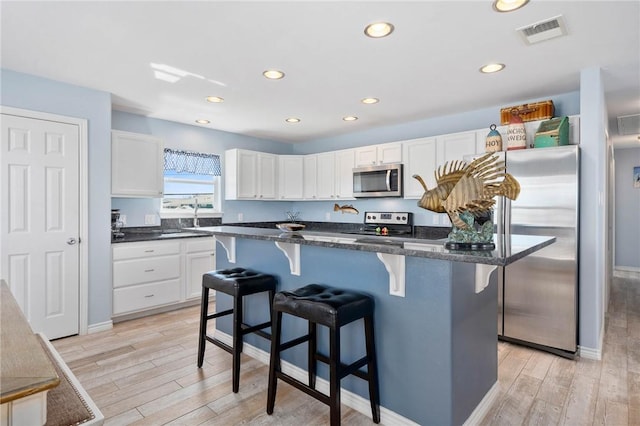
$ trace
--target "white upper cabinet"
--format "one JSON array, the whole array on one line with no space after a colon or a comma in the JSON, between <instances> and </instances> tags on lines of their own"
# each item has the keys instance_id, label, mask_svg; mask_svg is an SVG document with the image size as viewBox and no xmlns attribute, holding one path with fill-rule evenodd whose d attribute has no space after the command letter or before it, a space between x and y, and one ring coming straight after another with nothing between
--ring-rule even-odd
<instances>
[{"instance_id":1,"label":"white upper cabinet","mask_svg":"<svg viewBox=\"0 0 640 426\"><path fill-rule=\"evenodd\" d=\"M353 169L355 165L355 151L352 149L335 151L335 169L336 177L335 184L336 198L345 199L353 199Z\"/></svg>"},{"instance_id":2,"label":"white upper cabinet","mask_svg":"<svg viewBox=\"0 0 640 426\"><path fill-rule=\"evenodd\" d=\"M303 198L304 182L304 156L300 155L280 155L278 158L278 190L279 194L278 198L282 200L299 200Z\"/></svg>"},{"instance_id":3,"label":"white upper cabinet","mask_svg":"<svg viewBox=\"0 0 640 426\"><path fill-rule=\"evenodd\" d=\"M484 145L482 145L482 150L478 152L478 148L476 144L476 131L472 131L470 132L465 132L438 136L436 137L437 145L437 165L440 166L446 162L450 162L456 160L464 161L465 156L473 155L484 152Z\"/></svg>"},{"instance_id":4,"label":"white upper cabinet","mask_svg":"<svg viewBox=\"0 0 640 426\"><path fill-rule=\"evenodd\" d=\"M237 149L233 149L225 152L225 199L230 200L238 200L242 199L251 200L261 200L259 199L271 200L276 199L277 181L276 177L277 163L277 155L252 151Z\"/></svg>"},{"instance_id":5,"label":"white upper cabinet","mask_svg":"<svg viewBox=\"0 0 640 426\"><path fill-rule=\"evenodd\" d=\"M326 152L328 153L317 154L317 172L316 191L317 199L335 199L335 185L336 167L335 152Z\"/></svg>"},{"instance_id":6,"label":"white upper cabinet","mask_svg":"<svg viewBox=\"0 0 640 426\"><path fill-rule=\"evenodd\" d=\"M257 183L258 193L258 199L276 199L277 193L277 155L262 153L258 153L258 167L259 179Z\"/></svg>"},{"instance_id":7,"label":"white upper cabinet","mask_svg":"<svg viewBox=\"0 0 640 426\"><path fill-rule=\"evenodd\" d=\"M156 198L162 197L164 184L163 178L164 168L164 146L162 140L154 136L120 131L112 131L111 150L111 196L118 197Z\"/></svg>"},{"instance_id":8,"label":"white upper cabinet","mask_svg":"<svg viewBox=\"0 0 640 426\"><path fill-rule=\"evenodd\" d=\"M355 167L371 165L377 165L393 163L402 163L402 144L398 142L389 143L362 147L355 149Z\"/></svg>"},{"instance_id":9,"label":"white upper cabinet","mask_svg":"<svg viewBox=\"0 0 640 426\"><path fill-rule=\"evenodd\" d=\"M303 198L306 200L313 200L318 198L317 191L317 168L318 160L316 154L311 154L309 155L305 155L303 161Z\"/></svg>"},{"instance_id":10,"label":"white upper cabinet","mask_svg":"<svg viewBox=\"0 0 640 426\"><path fill-rule=\"evenodd\" d=\"M403 149L403 155L405 159L404 166L404 198L414 199L419 198L423 195L424 190L420 183L411 176L415 175L419 175L425 182L430 190L436 187L434 173L436 166L436 138L432 137L430 138L423 138L406 141L402 143Z\"/></svg>"}]
</instances>

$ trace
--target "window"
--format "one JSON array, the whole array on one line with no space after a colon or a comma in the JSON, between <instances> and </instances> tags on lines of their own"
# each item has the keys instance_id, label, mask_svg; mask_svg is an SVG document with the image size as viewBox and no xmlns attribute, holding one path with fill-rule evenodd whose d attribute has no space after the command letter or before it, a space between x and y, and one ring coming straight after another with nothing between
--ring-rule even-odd
<instances>
[{"instance_id":1,"label":"window","mask_svg":"<svg viewBox=\"0 0 640 426\"><path fill-rule=\"evenodd\" d=\"M220 216L221 212L220 182L221 178L221 170L220 159L218 155L186 151L175 150L167 148L164 151L164 196L162 201L161 216L165 218L194 217L197 213L197 217L211 217Z\"/></svg>"}]
</instances>

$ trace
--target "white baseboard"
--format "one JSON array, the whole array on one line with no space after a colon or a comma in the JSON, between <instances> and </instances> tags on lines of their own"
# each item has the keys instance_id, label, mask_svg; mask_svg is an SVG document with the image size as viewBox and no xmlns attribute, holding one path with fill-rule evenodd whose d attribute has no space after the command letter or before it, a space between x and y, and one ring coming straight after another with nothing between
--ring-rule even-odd
<instances>
[{"instance_id":1,"label":"white baseboard","mask_svg":"<svg viewBox=\"0 0 640 426\"><path fill-rule=\"evenodd\" d=\"M578 349L578 353L581 358L596 360L601 360L602 356L601 350L595 348L591 348L583 346L579 346Z\"/></svg>"},{"instance_id":2,"label":"white baseboard","mask_svg":"<svg viewBox=\"0 0 640 426\"><path fill-rule=\"evenodd\" d=\"M89 325L88 327L87 334L91 334L103 331L109 330L113 328L113 322L111 321L105 321L105 322L94 324Z\"/></svg>"},{"instance_id":3,"label":"white baseboard","mask_svg":"<svg viewBox=\"0 0 640 426\"><path fill-rule=\"evenodd\" d=\"M578 346L578 354L579 356L587 359L598 360L598 361L602 359L602 349L604 346L605 327L605 323L603 322L601 327L599 339L599 348L591 348L583 346Z\"/></svg>"},{"instance_id":4,"label":"white baseboard","mask_svg":"<svg viewBox=\"0 0 640 426\"><path fill-rule=\"evenodd\" d=\"M635 267L619 266L615 266L614 269L614 274L613 272L614 277L625 278L636 279L640 279L640 268Z\"/></svg>"},{"instance_id":5,"label":"white baseboard","mask_svg":"<svg viewBox=\"0 0 640 426\"><path fill-rule=\"evenodd\" d=\"M464 425L469 426L475 425L480 423L499 394L499 387L497 381L478 405L464 424ZM371 407L368 399L342 388L341 391L341 403L357 411L370 418L371 416ZM419 426L418 424L403 416L384 407L380 406L380 422L386 426ZM290 363L282 360L281 365L282 372L304 383L308 383L308 376L307 371ZM270 353L264 351L246 343L243 343L243 353L269 366ZM329 382L321 377L317 377L316 382L316 389L320 392L328 395L329 391ZM233 337L216 329L215 337L221 341L231 346Z\"/></svg>"},{"instance_id":6,"label":"white baseboard","mask_svg":"<svg viewBox=\"0 0 640 426\"><path fill-rule=\"evenodd\" d=\"M476 407L469 417L463 424L463 426L472 426L480 424L486 415L493 404L497 399L499 395L499 383L496 381L490 389L485 395L481 401Z\"/></svg>"}]
</instances>

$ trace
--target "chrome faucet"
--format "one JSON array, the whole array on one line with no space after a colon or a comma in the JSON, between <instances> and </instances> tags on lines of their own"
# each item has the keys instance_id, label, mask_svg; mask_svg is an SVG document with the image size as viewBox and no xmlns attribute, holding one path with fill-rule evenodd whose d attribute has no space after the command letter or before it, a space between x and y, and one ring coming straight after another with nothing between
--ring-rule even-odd
<instances>
[{"instance_id":1,"label":"chrome faucet","mask_svg":"<svg viewBox=\"0 0 640 426\"><path fill-rule=\"evenodd\" d=\"M193 223L193 227L199 227L199 220L197 215L198 213L198 200L196 196L195 201L194 216Z\"/></svg>"}]
</instances>

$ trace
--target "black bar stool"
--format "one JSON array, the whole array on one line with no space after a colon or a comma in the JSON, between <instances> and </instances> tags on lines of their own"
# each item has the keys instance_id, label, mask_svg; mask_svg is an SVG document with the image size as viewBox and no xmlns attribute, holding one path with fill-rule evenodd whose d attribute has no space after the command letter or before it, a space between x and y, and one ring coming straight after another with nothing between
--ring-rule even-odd
<instances>
[{"instance_id":1,"label":"black bar stool","mask_svg":"<svg viewBox=\"0 0 640 426\"><path fill-rule=\"evenodd\" d=\"M267 413L272 414L274 409L278 378L330 406L330 425L340 425L340 380L348 375L352 374L367 381L369 386L369 396L374 424L380 422L378 381L373 322L374 301L371 296L359 292L334 288L316 284L312 284L292 291L276 293L273 304L273 320L267 406ZM348 366L340 361L340 327L359 319L364 319L364 325L366 344L366 355ZM281 372L280 352L308 341L308 360L309 386ZM308 334L285 343L281 343L281 325L283 312L308 320ZM317 360L329 365L330 379L329 397L315 389ZM317 323L328 327L330 332L330 352L328 357L317 353ZM359 369L366 365L368 369L366 373Z\"/></svg>"},{"instance_id":2,"label":"black bar stool","mask_svg":"<svg viewBox=\"0 0 640 426\"><path fill-rule=\"evenodd\" d=\"M203 364L206 340L232 354L233 358L232 367L232 388L234 393L238 393L240 372L240 359L243 343L243 336L250 333L254 333L262 337L271 340L271 335L261 330L271 326L271 320L254 326L249 326L243 322L243 297L254 294L267 291L269 298L269 312L271 317L273 300L277 282L277 277L253 270L241 268L234 268L209 272L203 275L198 356L197 367L201 368ZM207 334L207 324L208 320L224 316L233 314L232 347ZM210 289L233 296L233 308L217 313L208 315L209 293Z\"/></svg>"}]
</instances>

